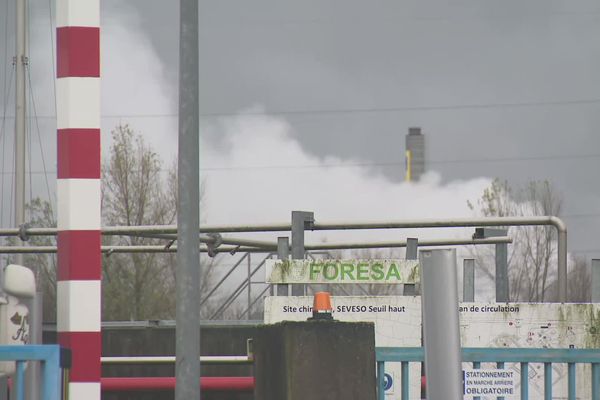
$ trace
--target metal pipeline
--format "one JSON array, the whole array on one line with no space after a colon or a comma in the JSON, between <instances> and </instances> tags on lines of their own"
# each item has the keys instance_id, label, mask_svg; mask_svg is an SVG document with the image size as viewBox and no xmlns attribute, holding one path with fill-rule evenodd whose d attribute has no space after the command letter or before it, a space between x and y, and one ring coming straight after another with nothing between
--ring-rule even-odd
<instances>
[{"instance_id":1,"label":"metal pipeline","mask_svg":"<svg viewBox=\"0 0 600 400\"><path fill-rule=\"evenodd\" d=\"M333 223L314 223L311 229L316 231L325 230L395 229L418 228L438 228L492 226L532 226L549 225L557 228L558 254L558 302L567 302L567 226L560 218L553 216L534 216L532 217L493 217L419 220L412 220L385 222ZM199 233L266 232L291 231L291 223L282 224L258 225L253 226L247 225L236 226L228 225L199 227ZM125 226L105 227L101 230L103 235L130 235L142 233L169 234L177 234L177 225L160 225L158 226ZM18 228L0 229L0 236L18 236L23 233L28 236L40 236L57 235L57 228L26 228L24 232ZM235 247L226 251L242 251L242 249ZM0 252L8 253L7 247L0 248ZM273 250L277 247L269 248L263 247L263 249ZM52 251L37 251L41 252L54 252ZM263 241L260 245L266 245ZM423 245L420 240L419 246ZM220 252L225 250L221 247ZM12 251L16 253L21 251Z\"/></svg>"}]
</instances>

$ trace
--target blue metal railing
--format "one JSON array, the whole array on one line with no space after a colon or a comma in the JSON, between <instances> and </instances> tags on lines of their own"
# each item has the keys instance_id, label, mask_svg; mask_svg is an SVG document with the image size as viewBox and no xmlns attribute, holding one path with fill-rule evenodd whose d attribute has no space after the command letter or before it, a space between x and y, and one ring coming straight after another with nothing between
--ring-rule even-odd
<instances>
[{"instance_id":1,"label":"blue metal railing","mask_svg":"<svg viewBox=\"0 0 600 400\"><path fill-rule=\"evenodd\" d=\"M15 392L15 400L24 400L24 379L25 365L26 361L41 361L41 376L42 380L41 385L42 390L41 395L41 400L59 400L61 396L60 384L61 380L60 359L60 347L57 345L20 345L16 346L0 346L0 361L16 361L16 372L13 381L13 389Z\"/></svg>"},{"instance_id":2,"label":"blue metal railing","mask_svg":"<svg viewBox=\"0 0 600 400\"><path fill-rule=\"evenodd\" d=\"M544 363L544 400L552 400L552 363L566 363L568 367L568 400L576 400L576 364L591 364L591 400L600 400L600 349L585 349L509 348L462 348L462 362L473 362L473 368L480 368L481 362L488 362L497 363L497 368L504 368L504 362L520 363L520 400L529 400L529 384L528 379L529 363ZM408 379L410 362L424 362L424 348L383 347L376 347L378 400L385 400L384 386L385 362L401 362L401 400L409 400L409 388Z\"/></svg>"}]
</instances>

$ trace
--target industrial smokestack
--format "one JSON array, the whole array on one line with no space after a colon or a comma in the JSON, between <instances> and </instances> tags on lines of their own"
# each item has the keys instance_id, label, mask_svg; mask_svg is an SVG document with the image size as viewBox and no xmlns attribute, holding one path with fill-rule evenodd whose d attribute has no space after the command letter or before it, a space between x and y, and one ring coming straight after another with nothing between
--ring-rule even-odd
<instances>
[{"instance_id":1,"label":"industrial smokestack","mask_svg":"<svg viewBox=\"0 0 600 400\"><path fill-rule=\"evenodd\" d=\"M425 143L424 136L421 132L421 127L411 127L408 134L406 136L406 171L405 180L409 182L412 181L419 181L421 177L425 172Z\"/></svg>"}]
</instances>

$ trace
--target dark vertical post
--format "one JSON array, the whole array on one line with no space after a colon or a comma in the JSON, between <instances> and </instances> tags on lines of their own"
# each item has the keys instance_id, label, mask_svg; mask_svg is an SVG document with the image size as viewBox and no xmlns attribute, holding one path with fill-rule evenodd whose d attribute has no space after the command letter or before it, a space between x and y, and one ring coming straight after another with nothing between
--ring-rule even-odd
<instances>
[{"instance_id":1,"label":"dark vertical post","mask_svg":"<svg viewBox=\"0 0 600 400\"><path fill-rule=\"evenodd\" d=\"M463 302L474 302L474 286L475 278L474 274L475 260L473 259L464 259L463 264Z\"/></svg>"},{"instance_id":2,"label":"dark vertical post","mask_svg":"<svg viewBox=\"0 0 600 400\"><path fill-rule=\"evenodd\" d=\"M509 289L508 266L508 245L505 243L495 244L495 278L496 298L496 302L509 302ZM477 228L473 237L476 238L484 238L505 236L508 234L508 230L503 228L490 228L485 227L481 228Z\"/></svg>"},{"instance_id":3,"label":"dark vertical post","mask_svg":"<svg viewBox=\"0 0 600 400\"><path fill-rule=\"evenodd\" d=\"M406 247L406 260L414 260L418 259L418 238L407 238ZM406 296L412 296L416 295L416 284L403 284L403 294Z\"/></svg>"},{"instance_id":4,"label":"dark vertical post","mask_svg":"<svg viewBox=\"0 0 600 400\"><path fill-rule=\"evenodd\" d=\"M305 258L304 237L304 232L307 227L309 230L314 222L314 212L292 211L292 251L291 253L292 259L296 259L300 260ZM302 296L306 294L306 286L303 284L292 284L292 296Z\"/></svg>"},{"instance_id":5,"label":"dark vertical post","mask_svg":"<svg viewBox=\"0 0 600 400\"><path fill-rule=\"evenodd\" d=\"M179 64L179 105L178 182L179 208L177 220L178 229L176 320L176 364L175 368L176 380L175 399L179 400L200 399L199 381L200 371L199 357L200 353L199 289L200 285L199 261L199 90L198 69L199 65L198 36L198 0L180 0L180 41Z\"/></svg>"},{"instance_id":6,"label":"dark vertical post","mask_svg":"<svg viewBox=\"0 0 600 400\"><path fill-rule=\"evenodd\" d=\"M8 398L8 377L6 376L2 376L4 377L0 377L0 400L7 400Z\"/></svg>"},{"instance_id":7,"label":"dark vertical post","mask_svg":"<svg viewBox=\"0 0 600 400\"><path fill-rule=\"evenodd\" d=\"M591 303L600 303L600 259L592 259L591 268Z\"/></svg>"},{"instance_id":8,"label":"dark vertical post","mask_svg":"<svg viewBox=\"0 0 600 400\"><path fill-rule=\"evenodd\" d=\"M496 254L495 258L496 264L496 302L509 302L509 293L508 262L508 247L506 243L502 243L500 244L496 244Z\"/></svg>"},{"instance_id":9,"label":"dark vertical post","mask_svg":"<svg viewBox=\"0 0 600 400\"><path fill-rule=\"evenodd\" d=\"M289 241L288 237L278 237L277 246L277 258L280 260L289 260ZM285 284L277 285L277 296L289 296L289 285Z\"/></svg>"}]
</instances>

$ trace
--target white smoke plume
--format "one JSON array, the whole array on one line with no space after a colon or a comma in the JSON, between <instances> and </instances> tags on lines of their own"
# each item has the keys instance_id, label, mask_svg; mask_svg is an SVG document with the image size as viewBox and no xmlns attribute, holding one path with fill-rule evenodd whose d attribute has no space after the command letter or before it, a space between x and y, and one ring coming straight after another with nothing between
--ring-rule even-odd
<instances>
[{"instance_id":1,"label":"white smoke plume","mask_svg":"<svg viewBox=\"0 0 600 400\"><path fill-rule=\"evenodd\" d=\"M201 147L201 171L206 187L206 206L202 212L204 220L209 224L260 224L289 221L291 210L314 211L316 220L323 222L389 221L394 220L463 217L473 216L473 211L467 207L467 200L476 200L490 183L488 178L443 183L439 172L430 171L417 183L399 183L390 181L373 166L364 165L357 160L342 159L334 155L319 158L306 152L291 133L293 128L281 118L244 113L238 117L225 119L209 128L211 137L221 137L219 147L205 141ZM362 234L355 232L333 235L339 237L365 237L398 240L408 234L395 232ZM428 237L457 237L457 230L436 233L429 229ZM400 164L398 173L403 174L404 167ZM327 235L327 240L332 240L332 235ZM466 235L463 230L458 235Z\"/></svg>"}]
</instances>

